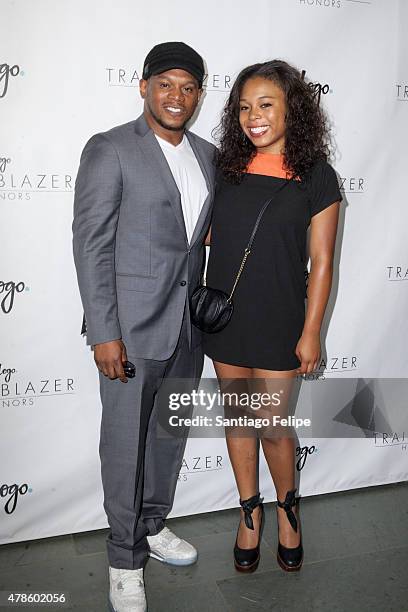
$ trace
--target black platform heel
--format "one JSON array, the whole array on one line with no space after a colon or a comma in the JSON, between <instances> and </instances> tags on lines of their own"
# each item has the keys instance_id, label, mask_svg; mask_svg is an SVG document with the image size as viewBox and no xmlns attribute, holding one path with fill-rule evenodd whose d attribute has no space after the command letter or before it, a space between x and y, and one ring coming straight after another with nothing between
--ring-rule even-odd
<instances>
[{"instance_id":1,"label":"black platform heel","mask_svg":"<svg viewBox=\"0 0 408 612\"><path fill-rule=\"evenodd\" d=\"M234 548L234 564L237 571L244 572L254 572L258 566L260 558L260 543L262 535L263 525L264 519L263 498L261 498L259 492L256 495L246 500L240 500L240 504L244 511L244 518L246 527L250 529L254 530L252 515L253 510L258 506L260 506L260 513L259 534L258 543L255 548L247 549L242 549L237 546L238 531Z\"/></svg>"},{"instance_id":2,"label":"black platform heel","mask_svg":"<svg viewBox=\"0 0 408 612\"><path fill-rule=\"evenodd\" d=\"M303 553L302 538L301 536L299 545L297 547L291 548L286 547L281 544L278 537L277 560L281 568L286 571L295 571L300 570L303 560ZM298 522L294 513L291 508L296 504L296 500L295 495L296 489L287 491L284 502L277 501L277 505L285 510L288 520L296 533L298 529Z\"/></svg>"}]
</instances>

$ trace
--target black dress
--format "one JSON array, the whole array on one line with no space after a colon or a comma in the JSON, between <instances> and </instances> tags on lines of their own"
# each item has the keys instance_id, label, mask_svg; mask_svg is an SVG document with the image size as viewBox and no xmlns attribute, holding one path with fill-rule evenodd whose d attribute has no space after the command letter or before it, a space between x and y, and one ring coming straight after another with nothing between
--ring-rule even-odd
<instances>
[{"instance_id":1,"label":"black dress","mask_svg":"<svg viewBox=\"0 0 408 612\"><path fill-rule=\"evenodd\" d=\"M305 318L306 278L306 239L311 217L335 202L342 200L335 171L329 163L320 161L315 164L307 180L290 182L271 203L263 216L251 251L233 297L234 310L231 320L223 330L211 334L203 332L203 346L205 354L214 360L228 364L272 370L291 370L300 366L300 362L294 351L303 329ZM229 184L221 175L218 179L211 229L211 244L206 276L208 286L230 292L257 216L263 204L286 180L282 178L256 174L246 174L240 185Z\"/></svg>"}]
</instances>

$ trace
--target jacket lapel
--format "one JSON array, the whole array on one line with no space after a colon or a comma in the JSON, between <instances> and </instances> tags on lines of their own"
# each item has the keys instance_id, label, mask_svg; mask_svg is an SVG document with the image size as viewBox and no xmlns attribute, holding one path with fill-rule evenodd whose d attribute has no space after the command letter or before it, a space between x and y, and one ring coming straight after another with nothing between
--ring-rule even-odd
<instances>
[{"instance_id":1,"label":"jacket lapel","mask_svg":"<svg viewBox=\"0 0 408 612\"><path fill-rule=\"evenodd\" d=\"M152 168L157 168L157 178L163 182L171 205L186 242L188 244L186 229L184 221L184 217L182 209L180 193L174 179L166 158L153 132L142 115L136 122L135 129L138 134L143 137L143 153L148 159Z\"/></svg>"},{"instance_id":2,"label":"jacket lapel","mask_svg":"<svg viewBox=\"0 0 408 612\"><path fill-rule=\"evenodd\" d=\"M186 131L186 135L193 150L204 176L207 185L208 193L207 197L202 206L191 240L190 247L194 244L200 234L201 230L212 204L214 193L214 184L212 162L203 152L191 132Z\"/></svg>"},{"instance_id":3,"label":"jacket lapel","mask_svg":"<svg viewBox=\"0 0 408 612\"><path fill-rule=\"evenodd\" d=\"M142 115L135 121L135 130L143 139L143 151L153 168L157 168L159 180L162 180L169 196L169 200L184 237L185 241L188 247L188 241L181 201L181 196L165 156L153 132ZM212 164L212 160L204 153L191 132L187 130L186 135L195 155L205 179L207 185L208 193L207 197L202 206L191 240L190 247L196 242L211 206L214 193L214 185Z\"/></svg>"}]
</instances>

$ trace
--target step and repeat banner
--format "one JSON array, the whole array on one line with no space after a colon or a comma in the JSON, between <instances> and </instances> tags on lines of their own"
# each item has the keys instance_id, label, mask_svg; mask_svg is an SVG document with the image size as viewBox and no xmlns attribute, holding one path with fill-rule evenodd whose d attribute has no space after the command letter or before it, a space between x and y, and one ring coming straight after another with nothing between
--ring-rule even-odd
<instances>
[{"instance_id":1,"label":"step and repeat banner","mask_svg":"<svg viewBox=\"0 0 408 612\"><path fill-rule=\"evenodd\" d=\"M0 544L106 527L98 450L101 410L97 372L91 351L80 334L82 312L72 254L72 222L74 186L81 150L91 135L136 118L143 109L138 87L144 56L156 43L179 39L199 50L207 65L204 100L191 130L210 140L234 79L243 66L279 57L299 67L329 114L335 148L333 162L343 195L336 248L333 286L322 329L322 358L318 371L300 384L298 414L312 406L349 425L350 435L306 437L297 441L297 474L301 496L407 480L408 454L404 430L383 417L387 399L395 405L402 398L380 380L407 378L408 209L406 205L406 145L408 134L408 6L404 0L260 0L253 7L242 0L167 3L162 0L148 4L124 0L113 3L106 0L0 0L1 39L0 44L0 389ZM172 517L237 506L237 494L223 438L189 438L172 513ZM332 395L315 393L327 381L345 384L350 380L349 403L339 405ZM261 463L261 491L267 501L277 499L263 459ZM206 358L203 377L215 377L211 361ZM372 418L360 420L368 411Z\"/></svg>"}]
</instances>

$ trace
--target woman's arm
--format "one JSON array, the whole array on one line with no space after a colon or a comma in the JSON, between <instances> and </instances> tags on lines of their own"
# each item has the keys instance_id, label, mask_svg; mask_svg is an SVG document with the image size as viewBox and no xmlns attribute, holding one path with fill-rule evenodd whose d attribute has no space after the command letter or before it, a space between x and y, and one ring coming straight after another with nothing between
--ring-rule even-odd
<instances>
[{"instance_id":1,"label":"woman's arm","mask_svg":"<svg viewBox=\"0 0 408 612\"><path fill-rule=\"evenodd\" d=\"M336 202L312 217L309 250L311 262L310 273L308 279L307 300L307 309L303 331L296 348L296 353L301 362L301 367L297 370L300 374L312 372L317 368L320 357L320 332L322 322L332 286L333 262L339 212L340 202Z\"/></svg>"}]
</instances>

